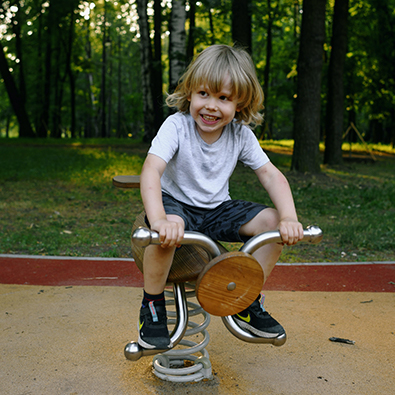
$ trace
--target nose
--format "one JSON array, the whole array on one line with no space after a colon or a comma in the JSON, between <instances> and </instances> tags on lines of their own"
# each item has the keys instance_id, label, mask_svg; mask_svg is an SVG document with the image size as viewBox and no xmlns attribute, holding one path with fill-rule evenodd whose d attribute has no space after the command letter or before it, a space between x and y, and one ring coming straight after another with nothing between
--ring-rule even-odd
<instances>
[{"instance_id":1,"label":"nose","mask_svg":"<svg viewBox=\"0 0 395 395\"><path fill-rule=\"evenodd\" d=\"M217 103L215 98L211 98L205 103L205 107L208 111L209 110L217 111L218 109Z\"/></svg>"}]
</instances>

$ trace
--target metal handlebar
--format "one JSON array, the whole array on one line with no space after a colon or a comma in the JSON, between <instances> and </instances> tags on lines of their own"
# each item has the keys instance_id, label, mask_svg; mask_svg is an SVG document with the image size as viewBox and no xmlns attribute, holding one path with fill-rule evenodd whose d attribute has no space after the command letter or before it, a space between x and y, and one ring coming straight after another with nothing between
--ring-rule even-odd
<instances>
[{"instance_id":1,"label":"metal handlebar","mask_svg":"<svg viewBox=\"0 0 395 395\"><path fill-rule=\"evenodd\" d=\"M210 254L211 258L215 258L221 254L220 250L214 241L207 236L201 233L193 231L185 231L183 240L179 244L186 245L196 245L202 247ZM280 232L277 230L262 233L253 237L243 245L240 251L251 254L264 245L272 243L282 243ZM158 233L143 227L139 227L132 233L132 242L136 245L144 248L151 244L159 245L161 244ZM317 244L322 240L323 234L322 230L317 226L308 226L304 231L304 237L300 242L308 242L313 244Z\"/></svg>"}]
</instances>

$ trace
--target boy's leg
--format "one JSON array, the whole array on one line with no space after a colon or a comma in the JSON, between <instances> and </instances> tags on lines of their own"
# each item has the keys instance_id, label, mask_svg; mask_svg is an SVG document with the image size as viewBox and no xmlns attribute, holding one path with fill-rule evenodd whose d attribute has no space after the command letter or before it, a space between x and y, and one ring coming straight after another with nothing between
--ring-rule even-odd
<instances>
[{"instance_id":1,"label":"boy's leg","mask_svg":"<svg viewBox=\"0 0 395 395\"><path fill-rule=\"evenodd\" d=\"M278 212L275 209L267 208L259 212L252 220L241 226L239 233L244 236L254 236L267 231L271 231L276 229L279 222ZM281 254L283 247L282 245L275 243L271 243L260 248L252 254L260 264L264 272L265 280L266 281L278 260Z\"/></svg>"},{"instance_id":2,"label":"boy's leg","mask_svg":"<svg viewBox=\"0 0 395 395\"><path fill-rule=\"evenodd\" d=\"M252 305L243 311L234 315L234 317L239 326L248 330L258 336L266 338L274 338L284 334L285 330L279 323L266 312L263 306L264 297L261 299L259 295ZM258 234L276 229L279 221L279 217L277 211L271 208L267 208L257 214L252 220L241 226L239 233L244 236L254 236ZM252 254L257 259L264 271L266 281L274 267L282 251L282 245L273 243L262 247Z\"/></svg>"},{"instance_id":3,"label":"boy's leg","mask_svg":"<svg viewBox=\"0 0 395 395\"><path fill-rule=\"evenodd\" d=\"M144 289L146 292L153 295L162 293L164 290L169 272L172 264L175 250L175 247L171 248L163 248L158 245L151 245L145 248L143 263Z\"/></svg>"},{"instance_id":4,"label":"boy's leg","mask_svg":"<svg viewBox=\"0 0 395 395\"><path fill-rule=\"evenodd\" d=\"M163 248L157 245L149 245L144 252L143 266L144 278L144 296L140 312L139 326L139 337L138 342L142 347L152 349L164 349L172 347L167 326L167 315L165 305L164 290L169 272L173 261L175 247L167 248ZM182 219L177 216L167 216L170 221L178 221Z\"/></svg>"}]
</instances>

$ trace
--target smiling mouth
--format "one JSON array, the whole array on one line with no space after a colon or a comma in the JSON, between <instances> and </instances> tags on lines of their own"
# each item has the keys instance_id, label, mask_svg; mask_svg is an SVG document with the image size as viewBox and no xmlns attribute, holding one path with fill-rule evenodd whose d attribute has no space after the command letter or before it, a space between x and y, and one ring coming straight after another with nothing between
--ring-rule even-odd
<instances>
[{"instance_id":1,"label":"smiling mouth","mask_svg":"<svg viewBox=\"0 0 395 395\"><path fill-rule=\"evenodd\" d=\"M204 121L209 122L215 122L220 118L218 117L217 117L209 115L202 114L201 117Z\"/></svg>"}]
</instances>

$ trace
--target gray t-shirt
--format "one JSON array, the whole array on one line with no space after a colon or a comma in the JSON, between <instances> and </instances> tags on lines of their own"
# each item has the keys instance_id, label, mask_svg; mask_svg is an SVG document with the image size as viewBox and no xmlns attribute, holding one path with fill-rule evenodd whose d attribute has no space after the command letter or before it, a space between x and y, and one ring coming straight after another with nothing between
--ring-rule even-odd
<instances>
[{"instance_id":1,"label":"gray t-shirt","mask_svg":"<svg viewBox=\"0 0 395 395\"><path fill-rule=\"evenodd\" d=\"M251 129L244 125L233 122L227 125L219 139L212 144L207 144L200 136L196 128L194 118L189 114L179 112L168 117L162 125L152 143L149 153L158 156L168 164L161 179L162 191L170 195L176 199L191 206L209 209L213 209L225 201L231 199L229 193L229 180L236 166L238 160L255 170L268 163L269 159L260 146L259 142Z\"/></svg>"}]
</instances>

